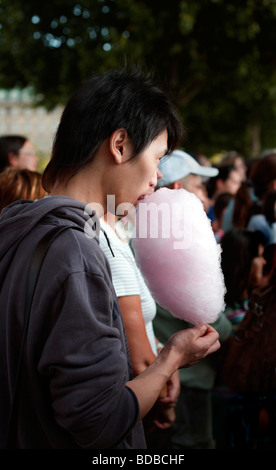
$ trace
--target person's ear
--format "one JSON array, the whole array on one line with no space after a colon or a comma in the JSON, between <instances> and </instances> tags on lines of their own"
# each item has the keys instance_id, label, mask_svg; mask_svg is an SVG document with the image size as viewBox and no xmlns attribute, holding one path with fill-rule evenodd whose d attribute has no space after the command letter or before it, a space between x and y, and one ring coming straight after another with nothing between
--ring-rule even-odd
<instances>
[{"instance_id":1,"label":"person's ear","mask_svg":"<svg viewBox=\"0 0 276 470\"><path fill-rule=\"evenodd\" d=\"M174 182L172 186L172 189L182 189L183 187L181 182L180 180L175 182Z\"/></svg>"},{"instance_id":2,"label":"person's ear","mask_svg":"<svg viewBox=\"0 0 276 470\"><path fill-rule=\"evenodd\" d=\"M125 161L129 158L130 158L130 142L129 140L127 131L123 128L119 129L118 129L111 134L109 143L110 149L110 151L114 158L116 163L119 164Z\"/></svg>"},{"instance_id":3,"label":"person's ear","mask_svg":"<svg viewBox=\"0 0 276 470\"><path fill-rule=\"evenodd\" d=\"M17 154L16 156L13 152L9 152L8 154L8 158L9 164L11 167L17 167L18 165L18 159Z\"/></svg>"}]
</instances>

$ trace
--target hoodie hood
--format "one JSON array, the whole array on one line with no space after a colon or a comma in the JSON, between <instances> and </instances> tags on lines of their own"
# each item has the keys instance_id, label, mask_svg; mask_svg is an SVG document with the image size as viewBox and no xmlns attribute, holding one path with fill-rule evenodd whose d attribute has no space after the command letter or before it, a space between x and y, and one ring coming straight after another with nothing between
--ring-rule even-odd
<instances>
[{"instance_id":1,"label":"hoodie hood","mask_svg":"<svg viewBox=\"0 0 276 470\"><path fill-rule=\"evenodd\" d=\"M85 210L85 204L74 199L64 196L49 196L39 200L34 201L24 200L16 201L5 208L2 212L0 218L0 253L1 275L5 272L21 240L39 223L49 223L55 225L76 225L84 229L85 224L91 216L95 216L95 212Z\"/></svg>"}]
</instances>

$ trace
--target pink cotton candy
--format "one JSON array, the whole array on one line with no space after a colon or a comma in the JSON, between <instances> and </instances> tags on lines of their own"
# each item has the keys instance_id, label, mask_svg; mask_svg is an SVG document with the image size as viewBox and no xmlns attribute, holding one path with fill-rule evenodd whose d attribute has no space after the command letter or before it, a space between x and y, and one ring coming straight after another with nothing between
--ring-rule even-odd
<instances>
[{"instance_id":1,"label":"pink cotton candy","mask_svg":"<svg viewBox=\"0 0 276 470\"><path fill-rule=\"evenodd\" d=\"M140 203L137 209L135 233L132 242L137 262L154 299L174 316L185 320L195 325L201 323L214 323L224 309L225 285L220 263L221 249L215 239L210 222L203 208L201 201L193 194L183 189L177 190L170 190L166 188L161 188Z\"/></svg>"}]
</instances>

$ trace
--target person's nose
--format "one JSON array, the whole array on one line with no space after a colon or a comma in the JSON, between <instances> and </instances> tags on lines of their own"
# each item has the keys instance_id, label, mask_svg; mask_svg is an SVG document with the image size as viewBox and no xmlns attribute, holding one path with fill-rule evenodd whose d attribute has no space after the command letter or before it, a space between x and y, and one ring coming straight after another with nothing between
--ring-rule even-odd
<instances>
[{"instance_id":1,"label":"person's nose","mask_svg":"<svg viewBox=\"0 0 276 470\"><path fill-rule=\"evenodd\" d=\"M149 183L150 187L155 187L157 185L157 181L158 177L157 174L157 170L155 170L155 172L151 179Z\"/></svg>"}]
</instances>

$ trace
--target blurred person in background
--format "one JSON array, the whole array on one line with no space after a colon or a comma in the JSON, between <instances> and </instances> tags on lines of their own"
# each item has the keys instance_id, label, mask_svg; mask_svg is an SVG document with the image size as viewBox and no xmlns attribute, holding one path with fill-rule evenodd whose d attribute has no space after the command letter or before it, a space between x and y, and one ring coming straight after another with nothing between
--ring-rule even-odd
<instances>
[{"instance_id":1,"label":"blurred person in background","mask_svg":"<svg viewBox=\"0 0 276 470\"><path fill-rule=\"evenodd\" d=\"M157 185L158 188L162 187L166 187L170 189L184 189L196 195L201 201L206 212L207 212L209 205L209 201L206 190L206 186L203 182L203 179L215 177L219 171L215 168L201 165L190 155L182 150L176 149L172 154L169 159L166 158L160 163L159 168L163 176L158 180Z\"/></svg>"},{"instance_id":2,"label":"blurred person in background","mask_svg":"<svg viewBox=\"0 0 276 470\"><path fill-rule=\"evenodd\" d=\"M239 171L235 169L235 167L231 165L223 166L219 165L218 167L218 173L216 177L209 180L207 186L208 190L208 194L210 201L210 206L207 214L210 219L213 227L216 219L214 213L214 205L215 201L219 194L226 192L235 195L239 189L241 185L242 181Z\"/></svg>"},{"instance_id":3,"label":"blurred person in background","mask_svg":"<svg viewBox=\"0 0 276 470\"><path fill-rule=\"evenodd\" d=\"M273 228L274 218L274 203L273 205L274 192L276 189L276 154L273 150L272 152L256 160L251 166L249 172L248 180L242 183L234 198L229 204L223 216L223 229L225 233L233 227L240 228L247 228L252 231L262 231L266 238L266 245L275 241Z\"/></svg>"},{"instance_id":4,"label":"blurred person in background","mask_svg":"<svg viewBox=\"0 0 276 470\"><path fill-rule=\"evenodd\" d=\"M220 164L220 166L232 166L239 172L242 181L246 181L247 177L247 166L245 163L243 156L241 155L237 152L233 150L233 151L226 152L222 157Z\"/></svg>"},{"instance_id":5,"label":"blurred person in background","mask_svg":"<svg viewBox=\"0 0 276 470\"><path fill-rule=\"evenodd\" d=\"M226 290L225 300L226 304L225 315L231 321L233 330L231 335L217 356L219 358L218 375L212 395L213 413L213 430L217 448L235 448L246 449L275 448L275 408L276 396L274 390L270 389L269 393L248 388L248 392L242 392L232 388L228 383L228 373L233 371L234 360L229 370L229 362L227 368L227 357L231 358L231 346L234 336L238 335L241 345L254 344L253 350L260 344L267 358L266 366L263 370L264 376L269 377L271 364L275 367L275 354L268 353L268 347L275 352L273 333L275 325L275 281L276 255L275 244L265 245L265 238L261 232L251 232L245 229L234 228L228 231L222 239L222 270L225 277ZM254 294L267 291L271 293L270 301L265 304L266 310L262 312ZM248 314L252 315L252 309L258 307L256 318L257 322L253 325L260 342L255 343L253 328L246 326ZM252 356L252 367L254 378L258 380L262 358L256 352L257 359ZM243 356L244 351L243 346L240 352L242 360L248 361L248 357ZM240 335L242 331L248 340L243 343ZM266 313L270 316L271 324L266 323ZM269 326L271 331L267 337L267 326ZM258 331L258 323L262 327Z\"/></svg>"},{"instance_id":6,"label":"blurred person in background","mask_svg":"<svg viewBox=\"0 0 276 470\"><path fill-rule=\"evenodd\" d=\"M7 167L12 167L22 169L27 169L33 171L37 171L38 159L33 146L31 142L25 136L17 135L5 135L0 137L0 172Z\"/></svg>"}]
</instances>

